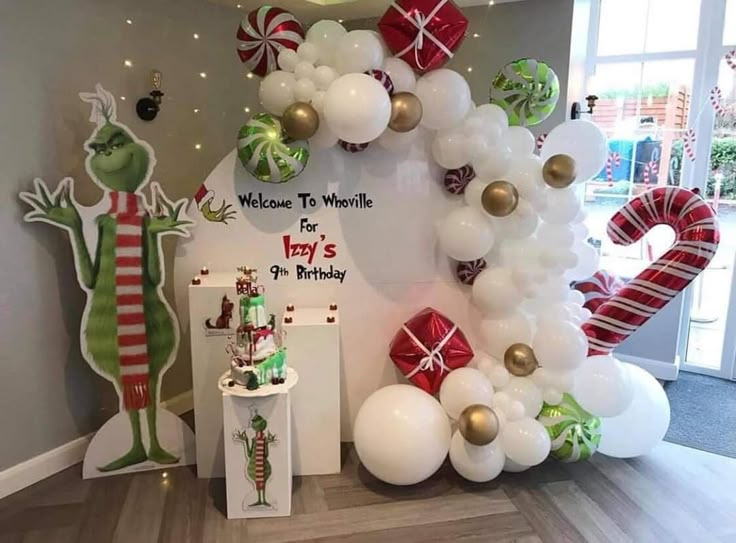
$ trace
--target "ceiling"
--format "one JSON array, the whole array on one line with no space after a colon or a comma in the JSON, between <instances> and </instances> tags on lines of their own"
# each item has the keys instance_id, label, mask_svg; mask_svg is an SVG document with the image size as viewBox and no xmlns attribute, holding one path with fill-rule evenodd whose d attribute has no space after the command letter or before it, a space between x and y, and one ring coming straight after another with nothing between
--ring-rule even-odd
<instances>
[{"instance_id":1,"label":"ceiling","mask_svg":"<svg viewBox=\"0 0 736 543\"><path fill-rule=\"evenodd\" d=\"M391 0L271 0L268 4L284 8L291 12L302 22L309 23L326 18L347 20L377 17L383 14L391 3ZM246 12L262 6L264 2L256 0L208 0L209 2L241 9ZM488 0L454 0L459 7L475 6L488 4ZM521 0L495 0L496 4Z\"/></svg>"}]
</instances>

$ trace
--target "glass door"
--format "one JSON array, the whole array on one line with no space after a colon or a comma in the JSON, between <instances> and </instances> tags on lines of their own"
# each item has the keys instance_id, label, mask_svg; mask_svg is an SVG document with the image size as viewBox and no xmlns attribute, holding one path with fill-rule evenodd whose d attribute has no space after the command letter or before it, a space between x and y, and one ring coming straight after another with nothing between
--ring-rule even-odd
<instances>
[{"instance_id":1,"label":"glass door","mask_svg":"<svg viewBox=\"0 0 736 543\"><path fill-rule=\"evenodd\" d=\"M703 90L707 90L706 105L691 122L703 135L703 144L697 150L703 157L697 157L693 166L693 183L717 213L721 232L721 241L717 254L709 266L694 284L689 295L689 309L683 322L684 356L683 369L733 379L736 355L736 296L733 292L734 270L736 255L736 0L715 3L720 11L712 13L712 18L722 14L723 32L711 32L703 60Z\"/></svg>"}]
</instances>

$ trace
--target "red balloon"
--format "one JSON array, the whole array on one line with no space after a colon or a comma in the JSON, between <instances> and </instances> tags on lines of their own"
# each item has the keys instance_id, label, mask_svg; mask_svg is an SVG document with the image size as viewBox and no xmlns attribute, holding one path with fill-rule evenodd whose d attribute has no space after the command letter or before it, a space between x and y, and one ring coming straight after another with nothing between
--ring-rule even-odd
<instances>
[{"instance_id":1,"label":"red balloon","mask_svg":"<svg viewBox=\"0 0 736 543\"><path fill-rule=\"evenodd\" d=\"M439 68L450 59L463 40L469 22L452 0L395 0L386 11L378 24L379 31L391 52L420 72L424 72Z\"/></svg>"},{"instance_id":2,"label":"red balloon","mask_svg":"<svg viewBox=\"0 0 736 543\"><path fill-rule=\"evenodd\" d=\"M250 12L242 21L237 33L238 45L238 54L241 60L251 72L262 77L277 69L277 58L280 51L285 48L296 50L304 40L305 33L299 21L289 12L281 8L269 6L263 6Z\"/></svg>"},{"instance_id":3,"label":"red balloon","mask_svg":"<svg viewBox=\"0 0 736 543\"><path fill-rule=\"evenodd\" d=\"M607 354L647 321L696 278L707 266L716 252L720 238L717 220L713 209L699 196L686 189L670 186L655 188L640 195L623 206L610 220L608 226L608 235L613 242L620 245L629 245L639 240L656 225L665 224L672 227L676 235L676 241L670 249L634 279L620 289L607 301L599 306L591 317L582 327L589 340L589 355Z\"/></svg>"},{"instance_id":4,"label":"red balloon","mask_svg":"<svg viewBox=\"0 0 736 543\"><path fill-rule=\"evenodd\" d=\"M428 307L413 316L395 335L390 346L390 357L401 372L417 386L430 394L437 393L444 378L453 370L468 364L474 355L473 351L463 333L451 320L434 309Z\"/></svg>"},{"instance_id":5,"label":"red balloon","mask_svg":"<svg viewBox=\"0 0 736 543\"><path fill-rule=\"evenodd\" d=\"M599 270L590 278L580 281L574 283L572 287L584 294L585 298L584 308L588 309L592 312L596 311L598 307L610 299L620 288L624 286L624 281L614 274L604 270Z\"/></svg>"}]
</instances>

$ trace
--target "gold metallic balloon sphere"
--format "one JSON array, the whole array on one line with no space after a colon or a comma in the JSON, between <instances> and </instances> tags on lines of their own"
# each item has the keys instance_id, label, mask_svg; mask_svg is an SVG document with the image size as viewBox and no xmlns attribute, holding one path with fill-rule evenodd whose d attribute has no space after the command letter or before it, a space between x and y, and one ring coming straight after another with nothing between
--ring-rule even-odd
<instances>
[{"instance_id":1,"label":"gold metallic balloon sphere","mask_svg":"<svg viewBox=\"0 0 736 543\"><path fill-rule=\"evenodd\" d=\"M391 97L391 117L388 125L390 129L396 132L408 132L416 128L421 120L423 112L421 101L414 94L407 92L398 92Z\"/></svg>"},{"instance_id":2,"label":"gold metallic balloon sphere","mask_svg":"<svg viewBox=\"0 0 736 543\"><path fill-rule=\"evenodd\" d=\"M285 109L281 119L282 126L287 136L294 140L304 140L313 136L319 128L319 116L316 110L310 104L303 102L295 102Z\"/></svg>"},{"instance_id":3,"label":"gold metallic balloon sphere","mask_svg":"<svg viewBox=\"0 0 736 543\"><path fill-rule=\"evenodd\" d=\"M574 159L568 155L562 154L558 154L550 157L544 162L542 173L545 183L552 188L565 188L571 185L575 181L577 174L576 163Z\"/></svg>"},{"instance_id":4,"label":"gold metallic balloon sphere","mask_svg":"<svg viewBox=\"0 0 736 543\"><path fill-rule=\"evenodd\" d=\"M491 408L485 405L479 404L473 404L464 409L460 415L458 421L458 429L465 440L474 445L481 446L489 444L496 438L499 432L499 421L497 416Z\"/></svg>"},{"instance_id":5,"label":"gold metallic balloon sphere","mask_svg":"<svg viewBox=\"0 0 736 543\"><path fill-rule=\"evenodd\" d=\"M504 217L509 215L516 209L519 199L519 195L515 186L507 181L499 180L491 183L482 191L481 202L484 209L487 213L495 217Z\"/></svg>"},{"instance_id":6,"label":"gold metallic balloon sphere","mask_svg":"<svg viewBox=\"0 0 736 543\"><path fill-rule=\"evenodd\" d=\"M522 377L532 374L538 368L538 362L531 347L523 343L515 343L508 347L504 354L504 366L512 375Z\"/></svg>"}]
</instances>

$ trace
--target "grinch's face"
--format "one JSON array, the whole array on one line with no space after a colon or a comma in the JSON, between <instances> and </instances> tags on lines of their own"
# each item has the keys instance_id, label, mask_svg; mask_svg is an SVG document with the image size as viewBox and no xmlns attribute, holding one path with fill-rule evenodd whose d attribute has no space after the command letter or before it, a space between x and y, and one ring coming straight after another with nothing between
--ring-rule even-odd
<instances>
[{"instance_id":1,"label":"grinch's face","mask_svg":"<svg viewBox=\"0 0 736 543\"><path fill-rule=\"evenodd\" d=\"M90 160L90 166L93 173L100 183L109 188L116 191L135 192L145 180L149 164L149 156L147 150L141 145L135 142L128 132L119 126L109 123L97 130L92 141L87 145L94 153Z\"/></svg>"},{"instance_id":2,"label":"grinch's face","mask_svg":"<svg viewBox=\"0 0 736 543\"><path fill-rule=\"evenodd\" d=\"M267 425L267 421L262 417L257 414L251 419L251 425L252 429L258 432L262 432L266 429Z\"/></svg>"}]
</instances>

